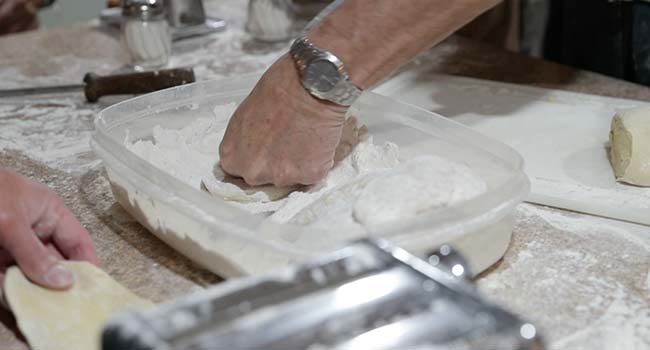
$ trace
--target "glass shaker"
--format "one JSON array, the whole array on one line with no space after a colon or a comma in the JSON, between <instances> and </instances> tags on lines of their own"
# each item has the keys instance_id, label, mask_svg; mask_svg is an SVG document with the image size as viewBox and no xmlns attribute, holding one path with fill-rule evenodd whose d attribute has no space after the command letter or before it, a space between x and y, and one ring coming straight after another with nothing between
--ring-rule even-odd
<instances>
[{"instance_id":1,"label":"glass shaker","mask_svg":"<svg viewBox=\"0 0 650 350\"><path fill-rule=\"evenodd\" d=\"M122 27L122 35L123 41L131 57L131 63L136 70L144 70L162 68L167 64L171 53L171 31L165 15L165 9L163 0L123 0L122 5L122 11L124 19Z\"/></svg>"}]
</instances>

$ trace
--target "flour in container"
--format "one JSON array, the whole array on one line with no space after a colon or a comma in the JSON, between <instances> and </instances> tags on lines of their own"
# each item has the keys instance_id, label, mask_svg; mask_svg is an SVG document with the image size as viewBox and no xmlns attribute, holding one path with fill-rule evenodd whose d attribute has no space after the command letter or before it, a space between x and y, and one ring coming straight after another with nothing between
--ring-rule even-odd
<instances>
[{"instance_id":1,"label":"flour in container","mask_svg":"<svg viewBox=\"0 0 650 350\"><path fill-rule=\"evenodd\" d=\"M487 190L487 184L467 166L441 157L433 156L421 156L406 160L400 158L399 146L388 141L380 145L374 144L372 135L365 135L355 124L351 124L357 132L358 144L338 161L323 180L312 186L278 188L270 185L254 187L247 186L243 181L227 177L218 166L219 156L218 149L228 121L237 106L233 103L215 107L213 118L201 118L179 130L156 126L153 130L153 140L125 141L126 147L148 162L195 188L205 190L233 205L252 213L264 213L270 220L280 223L289 223L327 228L334 224L339 228L363 229L369 226L414 216L423 212L453 205L480 195Z\"/></svg>"}]
</instances>

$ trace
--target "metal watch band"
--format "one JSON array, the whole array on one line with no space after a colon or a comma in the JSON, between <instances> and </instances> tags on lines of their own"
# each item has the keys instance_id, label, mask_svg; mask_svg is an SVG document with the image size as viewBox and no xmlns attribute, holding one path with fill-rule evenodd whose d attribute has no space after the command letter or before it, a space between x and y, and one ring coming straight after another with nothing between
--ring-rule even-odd
<instances>
[{"instance_id":1,"label":"metal watch band","mask_svg":"<svg viewBox=\"0 0 650 350\"><path fill-rule=\"evenodd\" d=\"M317 93L306 87L306 88L313 96L344 106L350 106L356 101L363 91L352 83L340 60L332 53L318 48L311 43L306 36L296 39L290 48L290 53L301 75L302 76L309 63L316 59L326 58L336 65L341 76L340 80L331 90L326 93Z\"/></svg>"},{"instance_id":2,"label":"metal watch band","mask_svg":"<svg viewBox=\"0 0 650 350\"><path fill-rule=\"evenodd\" d=\"M300 37L294 41L290 49L290 54L292 57L300 72L303 72L306 68L306 64L309 60L314 58L318 56L318 51L313 44L308 41L306 37Z\"/></svg>"},{"instance_id":3,"label":"metal watch band","mask_svg":"<svg viewBox=\"0 0 650 350\"><path fill-rule=\"evenodd\" d=\"M351 82L346 75L333 89L328 95L329 95L326 99L342 106L350 106L362 95L362 90L357 87Z\"/></svg>"}]
</instances>

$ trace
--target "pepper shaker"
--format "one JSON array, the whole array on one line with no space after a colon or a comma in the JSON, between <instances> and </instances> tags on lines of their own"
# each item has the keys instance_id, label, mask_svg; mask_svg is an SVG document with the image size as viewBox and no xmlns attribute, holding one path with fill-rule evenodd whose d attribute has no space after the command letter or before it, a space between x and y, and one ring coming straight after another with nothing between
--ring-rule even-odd
<instances>
[{"instance_id":1,"label":"pepper shaker","mask_svg":"<svg viewBox=\"0 0 650 350\"><path fill-rule=\"evenodd\" d=\"M136 70L144 70L162 68L167 64L171 53L171 32L166 17L163 0L123 0L122 5L122 12L124 19L122 27L122 36L124 44L131 58L131 63Z\"/></svg>"}]
</instances>

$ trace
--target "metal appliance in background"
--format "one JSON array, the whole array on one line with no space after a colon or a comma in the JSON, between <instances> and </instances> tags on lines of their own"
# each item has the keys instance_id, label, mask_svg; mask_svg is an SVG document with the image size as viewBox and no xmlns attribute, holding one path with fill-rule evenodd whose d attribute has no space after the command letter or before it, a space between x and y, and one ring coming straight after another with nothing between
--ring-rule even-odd
<instances>
[{"instance_id":1,"label":"metal appliance in background","mask_svg":"<svg viewBox=\"0 0 650 350\"><path fill-rule=\"evenodd\" d=\"M103 331L102 350L225 349L466 349L535 350L544 348L541 338L533 325L484 300L464 276L469 275L463 260L448 246L443 246L425 262L403 250L378 240L363 240L339 251L309 263L261 276L232 280L147 311L122 314L112 320Z\"/></svg>"},{"instance_id":2,"label":"metal appliance in background","mask_svg":"<svg viewBox=\"0 0 650 350\"><path fill-rule=\"evenodd\" d=\"M261 41L270 42L285 41L297 37L310 21L329 5L336 1L333 0L249 0L246 29L253 38Z\"/></svg>"},{"instance_id":3,"label":"metal appliance in background","mask_svg":"<svg viewBox=\"0 0 650 350\"><path fill-rule=\"evenodd\" d=\"M202 0L163 0L167 9L167 18L169 23L174 27L182 27L199 25L203 24L206 18Z\"/></svg>"},{"instance_id":4,"label":"metal appliance in background","mask_svg":"<svg viewBox=\"0 0 650 350\"><path fill-rule=\"evenodd\" d=\"M226 29L226 24L224 20L219 18L206 16L202 0L164 0L167 19L171 27L173 41L214 33L222 31ZM100 15L100 21L106 25L114 27L120 27L124 21L121 7L103 9Z\"/></svg>"},{"instance_id":5,"label":"metal appliance in background","mask_svg":"<svg viewBox=\"0 0 650 350\"><path fill-rule=\"evenodd\" d=\"M167 11L167 19L171 26L175 29L174 34L174 39L180 39L212 33L221 31L225 29L225 24L224 20L217 18L213 18L206 16L202 0L164 0Z\"/></svg>"}]
</instances>

